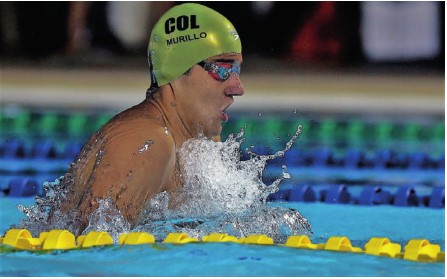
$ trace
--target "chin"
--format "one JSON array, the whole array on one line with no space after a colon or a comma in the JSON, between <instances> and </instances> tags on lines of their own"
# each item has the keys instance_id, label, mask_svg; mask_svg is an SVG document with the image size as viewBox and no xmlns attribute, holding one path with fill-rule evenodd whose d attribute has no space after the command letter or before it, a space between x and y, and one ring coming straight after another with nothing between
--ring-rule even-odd
<instances>
[{"instance_id":1,"label":"chin","mask_svg":"<svg viewBox=\"0 0 447 279\"><path fill-rule=\"evenodd\" d=\"M222 126L219 122L219 124L212 126L214 127L209 127L205 133L205 135L206 137L212 139L210 138L220 137L222 130Z\"/></svg>"}]
</instances>

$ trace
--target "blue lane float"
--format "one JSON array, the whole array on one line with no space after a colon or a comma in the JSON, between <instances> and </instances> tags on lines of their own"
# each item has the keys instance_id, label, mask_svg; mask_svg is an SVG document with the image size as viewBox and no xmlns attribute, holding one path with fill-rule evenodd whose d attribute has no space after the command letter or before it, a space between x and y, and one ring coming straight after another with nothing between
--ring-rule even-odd
<instances>
[{"instance_id":1,"label":"blue lane float","mask_svg":"<svg viewBox=\"0 0 447 279\"><path fill-rule=\"evenodd\" d=\"M290 188L281 189L268 197L267 201L272 202L322 202L328 204L345 204L369 206L386 205L391 205L405 207L416 207L445 208L445 187L434 187L430 196L418 196L415 188L411 186L402 186L398 188L394 194L377 185L370 185L362 186L362 190L358 196L354 196L346 185L318 185L298 184ZM318 187L318 191L314 190Z\"/></svg>"},{"instance_id":2,"label":"blue lane float","mask_svg":"<svg viewBox=\"0 0 447 279\"><path fill-rule=\"evenodd\" d=\"M7 195L11 197L30 197L38 195L40 187L40 186L36 180L28 178L15 178L11 180L10 180L6 189L2 191Z\"/></svg>"},{"instance_id":3,"label":"blue lane float","mask_svg":"<svg viewBox=\"0 0 447 279\"><path fill-rule=\"evenodd\" d=\"M27 156L26 151L25 145L24 141L17 139L9 139L4 142L2 150L2 157L7 158L23 158Z\"/></svg>"},{"instance_id":4,"label":"blue lane float","mask_svg":"<svg viewBox=\"0 0 447 279\"><path fill-rule=\"evenodd\" d=\"M267 202L322 202L328 204L346 204L370 206L385 205L391 205L405 207L426 207L442 209L445 208L445 187L433 187L431 194L418 196L415 188L411 186L400 186L394 194L376 185L370 185L362 186L362 190L358 196L352 194L347 186L342 184L338 185L334 184L330 185L318 185L298 184L292 187L280 188L278 192L269 195ZM16 177L9 180L6 187L2 191L6 196L15 197L29 197L38 195L43 193L43 186L41 181L28 177ZM45 179L45 181L50 181L53 179Z\"/></svg>"},{"instance_id":5,"label":"blue lane float","mask_svg":"<svg viewBox=\"0 0 447 279\"><path fill-rule=\"evenodd\" d=\"M33 158L44 159L50 159L57 158L59 157L59 153L55 145L52 141L46 140L37 142L33 147L32 154Z\"/></svg>"},{"instance_id":6,"label":"blue lane float","mask_svg":"<svg viewBox=\"0 0 447 279\"><path fill-rule=\"evenodd\" d=\"M322 190L320 193L321 200L328 204L346 204L350 203L351 199L351 195L348 191L346 186L344 185L334 185L327 188L329 189L326 190Z\"/></svg>"},{"instance_id":7,"label":"blue lane float","mask_svg":"<svg viewBox=\"0 0 447 279\"><path fill-rule=\"evenodd\" d=\"M444 154L430 155L423 152L401 153L388 149L379 150L372 154L367 154L365 150L357 149L351 149L341 152L327 148L318 148L311 150L305 150L296 148L292 148L285 154L284 158L278 158L268 163L271 164L282 164L286 163L289 167L296 167L307 166L331 168L342 167L352 169L388 169L425 170L430 169L443 170L445 165L444 158ZM34 158L51 160L55 160L63 158L68 159L74 159L80 151L84 143L84 140L70 140L62 144L49 140L40 140L36 142L30 142L26 143L22 140L13 138L4 140L1 144L0 149L0 158L30 159ZM258 154L273 154L277 149L267 146L257 146L250 150ZM242 151L242 160L246 160L250 158L245 151Z\"/></svg>"},{"instance_id":8,"label":"blue lane float","mask_svg":"<svg viewBox=\"0 0 447 279\"><path fill-rule=\"evenodd\" d=\"M80 152L83 146L81 142L73 141L75 142L69 142L65 147L63 157L67 159L73 159L77 157Z\"/></svg>"},{"instance_id":9,"label":"blue lane float","mask_svg":"<svg viewBox=\"0 0 447 279\"><path fill-rule=\"evenodd\" d=\"M352 149L348 150L344 159L344 167L347 168L355 168L359 167L360 163L365 160L364 157L365 157L364 153L360 150L356 149Z\"/></svg>"},{"instance_id":10,"label":"blue lane float","mask_svg":"<svg viewBox=\"0 0 447 279\"><path fill-rule=\"evenodd\" d=\"M414 188L410 186L400 186L398 190L394 197L394 205L399 206L419 206L419 200L416 194L416 192Z\"/></svg>"},{"instance_id":11,"label":"blue lane float","mask_svg":"<svg viewBox=\"0 0 447 279\"><path fill-rule=\"evenodd\" d=\"M445 208L445 188L443 187L435 187L432 192L429 202L428 206L431 208Z\"/></svg>"},{"instance_id":12,"label":"blue lane float","mask_svg":"<svg viewBox=\"0 0 447 279\"><path fill-rule=\"evenodd\" d=\"M392 202L392 198L393 198L390 192L388 191L384 191L381 187L377 186L366 186L362 191L359 197L359 204L362 205L374 205L391 204Z\"/></svg>"},{"instance_id":13,"label":"blue lane float","mask_svg":"<svg viewBox=\"0 0 447 279\"><path fill-rule=\"evenodd\" d=\"M297 185L291 190L289 196L288 201L295 202L314 202L317 200L315 191L308 185Z\"/></svg>"}]
</instances>

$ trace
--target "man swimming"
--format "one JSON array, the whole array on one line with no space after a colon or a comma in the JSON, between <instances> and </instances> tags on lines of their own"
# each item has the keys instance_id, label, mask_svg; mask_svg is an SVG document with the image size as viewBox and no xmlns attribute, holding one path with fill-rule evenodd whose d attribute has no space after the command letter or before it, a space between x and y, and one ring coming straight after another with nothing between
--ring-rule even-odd
<instances>
[{"instance_id":1,"label":"man swimming","mask_svg":"<svg viewBox=\"0 0 447 279\"><path fill-rule=\"evenodd\" d=\"M242 59L240 39L233 25L222 15L204 6L197 4L182 4L172 8L161 17L154 27L149 42L148 51L151 79L151 85L143 102L118 114L90 138L69 171L72 182L67 189L67 196L60 208L62 212L76 211L80 233L87 226L89 216L98 206L98 200L110 198L130 225L137 222L139 214L146 208L149 201L157 194L164 191L173 196L182 186L183 182L176 152L184 142L201 134L210 139L220 142L221 123L228 120L227 108L233 103L233 96L241 96L244 92L239 76Z\"/></svg>"}]
</instances>

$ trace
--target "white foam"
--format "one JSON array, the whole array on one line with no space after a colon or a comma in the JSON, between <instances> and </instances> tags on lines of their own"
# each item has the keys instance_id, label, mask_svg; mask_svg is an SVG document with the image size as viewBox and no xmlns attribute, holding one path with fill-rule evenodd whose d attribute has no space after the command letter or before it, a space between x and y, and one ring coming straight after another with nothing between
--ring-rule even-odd
<instances>
[{"instance_id":1,"label":"white foam","mask_svg":"<svg viewBox=\"0 0 447 279\"><path fill-rule=\"evenodd\" d=\"M250 160L240 161L240 146L243 141L243 129L237 136L231 135L223 142L214 142L202 136L185 142L178 152L184 184L181 190L174 195L163 192L154 197L149 203L147 210L141 214L137 225L133 229L123 216L111 199L97 200L99 207L89 216L88 225L82 232L76 217L77 213L75 209L66 214L59 211L60 205L66 198L67 191L74 185L70 171L59 180L45 185L46 197L36 199L36 204L29 207L18 206L27 217L18 226L28 228L33 235L37 236L40 232L52 229L67 229L76 234L85 234L91 231L104 231L109 233L117 243L119 234L130 231L146 231L155 235L157 240L162 240L168 232L183 231L194 237L201 237L212 232L224 232L239 237L243 237L249 234L266 234L278 241L283 241L290 234L312 234L310 224L298 211L282 207L275 208L265 203L268 195L277 191L281 180L290 178L285 165L281 176L268 186L262 182L262 174L268 161L283 156L291 147L301 133L301 126L296 132L284 149L272 155L260 155L250 152ZM143 152L150 152L149 145ZM96 163L101 164L100 155Z\"/></svg>"}]
</instances>

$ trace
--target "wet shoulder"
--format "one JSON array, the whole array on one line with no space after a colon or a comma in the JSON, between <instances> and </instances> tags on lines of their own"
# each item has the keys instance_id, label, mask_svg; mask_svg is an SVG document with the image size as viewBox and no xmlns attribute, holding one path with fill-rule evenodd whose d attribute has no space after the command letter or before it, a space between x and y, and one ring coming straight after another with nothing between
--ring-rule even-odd
<instances>
[{"instance_id":1,"label":"wet shoulder","mask_svg":"<svg viewBox=\"0 0 447 279\"><path fill-rule=\"evenodd\" d=\"M151 149L159 149L166 151L175 150L175 143L171 134L167 132L167 128L159 120L148 117L140 116L138 117L116 117L109 122L102 130L103 137L106 138L107 146L116 149L125 149L129 148L143 151L151 146Z\"/></svg>"}]
</instances>

